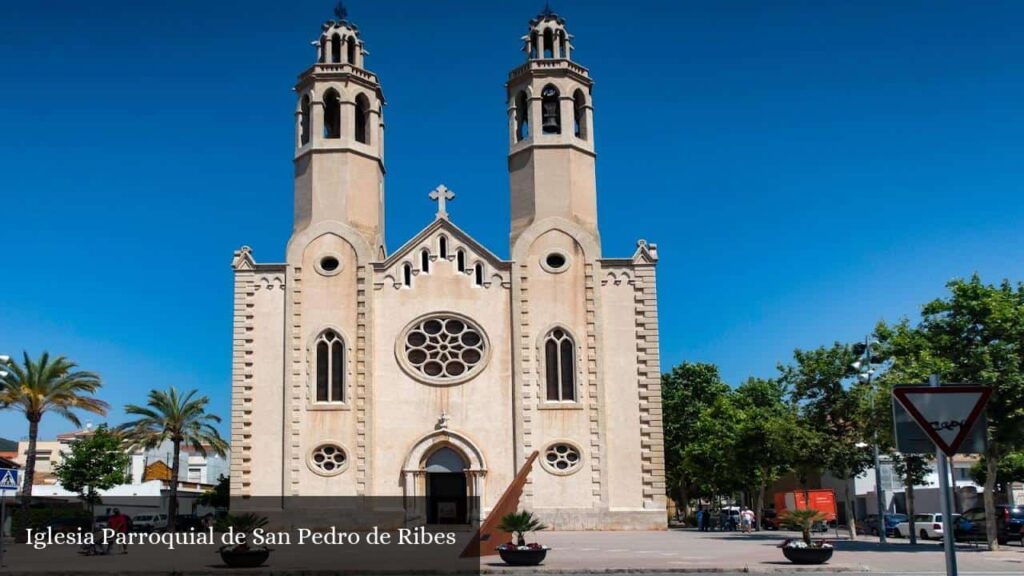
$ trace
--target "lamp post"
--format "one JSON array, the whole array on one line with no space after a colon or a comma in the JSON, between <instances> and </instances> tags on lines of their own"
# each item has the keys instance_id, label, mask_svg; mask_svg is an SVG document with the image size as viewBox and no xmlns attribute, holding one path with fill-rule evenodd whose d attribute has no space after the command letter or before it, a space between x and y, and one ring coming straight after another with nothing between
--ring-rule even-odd
<instances>
[{"instance_id":1,"label":"lamp post","mask_svg":"<svg viewBox=\"0 0 1024 576\"><path fill-rule=\"evenodd\" d=\"M882 487L880 455L878 441L877 428L873 432L873 440L872 444L877 506L878 525L877 529L881 545L887 543L887 525L885 519L884 491ZM858 379L866 384L871 392L872 380L876 365L872 363L871 345L879 343L869 337L865 338L862 355L852 366L859 371ZM871 393L871 409L874 414L874 395Z\"/></svg>"}]
</instances>

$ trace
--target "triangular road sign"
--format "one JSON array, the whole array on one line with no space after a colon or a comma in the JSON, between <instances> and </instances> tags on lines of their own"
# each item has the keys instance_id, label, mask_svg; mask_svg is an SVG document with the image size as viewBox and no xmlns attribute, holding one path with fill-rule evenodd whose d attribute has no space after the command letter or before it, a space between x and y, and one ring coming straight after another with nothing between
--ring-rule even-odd
<instances>
[{"instance_id":1,"label":"triangular road sign","mask_svg":"<svg viewBox=\"0 0 1024 576\"><path fill-rule=\"evenodd\" d=\"M938 387L893 387L893 395L935 444L948 456L952 457L958 450L982 412L991 394L991 387L957 385Z\"/></svg>"},{"instance_id":2,"label":"triangular road sign","mask_svg":"<svg viewBox=\"0 0 1024 576\"><path fill-rule=\"evenodd\" d=\"M17 485L16 472L9 469L5 469L0 477L0 489L17 489Z\"/></svg>"}]
</instances>

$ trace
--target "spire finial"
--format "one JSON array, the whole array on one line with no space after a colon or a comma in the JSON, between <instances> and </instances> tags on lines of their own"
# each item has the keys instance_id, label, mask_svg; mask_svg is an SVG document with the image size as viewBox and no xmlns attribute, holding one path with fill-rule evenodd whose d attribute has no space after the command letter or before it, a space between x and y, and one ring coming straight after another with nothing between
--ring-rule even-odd
<instances>
[{"instance_id":1,"label":"spire finial","mask_svg":"<svg viewBox=\"0 0 1024 576\"><path fill-rule=\"evenodd\" d=\"M455 196L454 192L448 189L442 184L437 187L436 189L429 193L429 198L434 201L438 202L438 209L436 214L436 218L441 218L448 219L448 214L446 208L446 202L449 200L453 200Z\"/></svg>"},{"instance_id":2,"label":"spire finial","mask_svg":"<svg viewBox=\"0 0 1024 576\"><path fill-rule=\"evenodd\" d=\"M334 15L340 20L344 21L347 19L348 13L347 9L345 7L343 1L339 0L336 5L334 9Z\"/></svg>"},{"instance_id":3,"label":"spire finial","mask_svg":"<svg viewBox=\"0 0 1024 576\"><path fill-rule=\"evenodd\" d=\"M542 15L546 16L550 16L554 14L550 6L549 1L546 0L544 10L542 11Z\"/></svg>"}]
</instances>

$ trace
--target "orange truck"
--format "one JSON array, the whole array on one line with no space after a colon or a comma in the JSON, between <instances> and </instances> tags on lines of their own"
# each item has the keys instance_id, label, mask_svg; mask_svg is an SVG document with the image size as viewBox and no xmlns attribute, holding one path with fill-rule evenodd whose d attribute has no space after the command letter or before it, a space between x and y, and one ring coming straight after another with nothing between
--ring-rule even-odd
<instances>
[{"instance_id":1,"label":"orange truck","mask_svg":"<svg viewBox=\"0 0 1024 576\"><path fill-rule=\"evenodd\" d=\"M835 495L833 489L814 489L809 491L798 490L786 492L778 492L774 494L775 510L775 516L771 520L777 522L788 510L803 509L808 507L806 500L810 501L810 508L820 511L826 515L826 522L834 522L837 517L837 512Z\"/></svg>"}]
</instances>

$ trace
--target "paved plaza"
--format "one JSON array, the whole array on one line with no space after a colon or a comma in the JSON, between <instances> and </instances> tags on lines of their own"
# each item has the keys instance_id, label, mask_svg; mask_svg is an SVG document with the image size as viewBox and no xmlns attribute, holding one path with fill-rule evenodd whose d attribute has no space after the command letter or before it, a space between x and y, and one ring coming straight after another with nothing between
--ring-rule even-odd
<instances>
[{"instance_id":1,"label":"paved plaza","mask_svg":"<svg viewBox=\"0 0 1024 576\"><path fill-rule=\"evenodd\" d=\"M798 567L786 562L777 546L783 539L798 536L790 532L763 532L746 535L735 532L699 532L691 530L671 530L658 532L545 532L537 534L537 540L553 548L543 566L536 568L511 568L501 563L498 557L485 557L481 565L484 572L581 574L590 573L790 573L808 571L877 574L944 574L944 557L939 542L926 542L913 547L904 540L892 540L886 545L879 544L876 538L865 537L853 543L841 537L836 542L836 552L830 564L814 567ZM25 546L8 543L6 574L38 574L42 572L82 573L211 574L262 574L281 573L292 557L305 553L301 547L282 547L275 551L268 566L254 570L225 570L213 548L200 547L186 553L162 551L154 555L135 549L135 554L88 557L79 556L74 547L57 547L39 555ZM962 574L1024 574L1024 548L1015 542L999 552L989 552L980 547L958 546L959 569ZM357 570L361 573L388 570L388 558L374 558L371 566L340 565L337 561L305 572L312 573ZM476 565L469 562L464 569L472 572ZM75 566L74 572L66 572L67 566Z\"/></svg>"}]
</instances>

